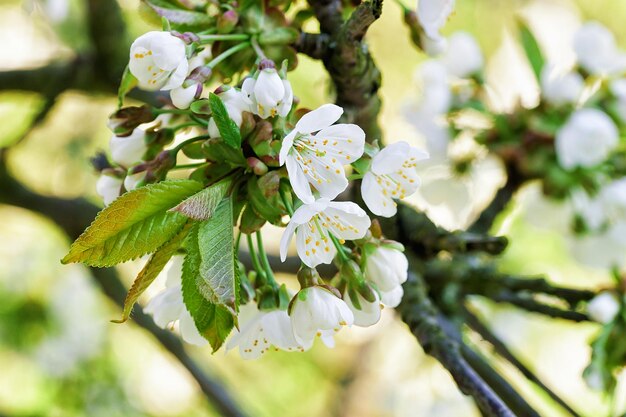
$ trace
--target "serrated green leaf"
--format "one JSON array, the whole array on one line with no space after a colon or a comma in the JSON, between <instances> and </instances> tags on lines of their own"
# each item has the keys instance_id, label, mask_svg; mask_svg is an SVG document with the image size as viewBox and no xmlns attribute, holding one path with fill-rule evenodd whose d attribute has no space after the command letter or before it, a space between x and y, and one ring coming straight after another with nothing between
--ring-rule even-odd
<instances>
[{"instance_id":1,"label":"serrated green leaf","mask_svg":"<svg viewBox=\"0 0 626 417\"><path fill-rule=\"evenodd\" d=\"M225 179L208 187L197 193L189 197L175 207L170 210L178 212L194 220L207 220L212 216L217 206L224 198L228 190L231 183L231 179Z\"/></svg>"},{"instance_id":2,"label":"serrated green leaf","mask_svg":"<svg viewBox=\"0 0 626 417\"><path fill-rule=\"evenodd\" d=\"M126 193L100 212L92 223L71 246L68 254L62 259L62 263L82 262L90 266L105 267L134 259L156 250L173 237L188 219L181 214L167 211L187 197L196 193L202 189L202 184L192 180L167 180L155 184L151 184Z\"/></svg>"},{"instance_id":3,"label":"serrated green leaf","mask_svg":"<svg viewBox=\"0 0 626 417\"><path fill-rule=\"evenodd\" d=\"M138 82L136 78L130 71L129 67L127 66L124 70L118 91L118 109L122 108L125 96L135 87L136 87Z\"/></svg>"},{"instance_id":4,"label":"serrated green leaf","mask_svg":"<svg viewBox=\"0 0 626 417\"><path fill-rule=\"evenodd\" d=\"M191 315L200 334L207 339L212 347L214 352L218 350L224 342L234 326L234 318L230 312L225 308L212 303L205 298L199 290L197 284L199 272L202 262L198 238L199 225L195 224L188 236L186 243L186 247L187 253L183 264L182 285L183 300L187 309Z\"/></svg>"},{"instance_id":5,"label":"serrated green leaf","mask_svg":"<svg viewBox=\"0 0 626 417\"><path fill-rule=\"evenodd\" d=\"M232 198L225 198L218 205L211 218L200 223L198 227L198 243L201 260L197 285L200 292L208 301L226 307L235 317L238 308L237 303L236 291L235 258L233 228L232 203Z\"/></svg>"},{"instance_id":6,"label":"serrated green leaf","mask_svg":"<svg viewBox=\"0 0 626 417\"><path fill-rule=\"evenodd\" d=\"M229 116L227 110L220 97L213 93L210 93L209 98L209 102L213 118L220 133L220 135L224 142L230 146L236 149L240 148L241 142L241 137L239 129L234 121Z\"/></svg>"},{"instance_id":7,"label":"serrated green leaf","mask_svg":"<svg viewBox=\"0 0 626 417\"><path fill-rule=\"evenodd\" d=\"M185 27L189 27L210 26L214 23L214 19L207 14L199 12L178 8L172 3L162 0L143 0L144 3L160 16L166 18L171 24L178 25L182 25Z\"/></svg>"},{"instance_id":8,"label":"serrated green leaf","mask_svg":"<svg viewBox=\"0 0 626 417\"><path fill-rule=\"evenodd\" d=\"M534 35L524 23L518 20L518 29L521 42L529 63L538 82L540 82L542 69L543 69L545 62L544 58L539 45Z\"/></svg>"},{"instance_id":9,"label":"serrated green leaf","mask_svg":"<svg viewBox=\"0 0 626 417\"><path fill-rule=\"evenodd\" d=\"M112 322L118 323L122 323L128 320L133 307L141 295L152 283L163 269L167 263L180 247L185 238L189 232L193 224L192 222L187 222L174 237L167 242L152 255L134 281L125 299L122 316L121 320L112 320Z\"/></svg>"}]
</instances>

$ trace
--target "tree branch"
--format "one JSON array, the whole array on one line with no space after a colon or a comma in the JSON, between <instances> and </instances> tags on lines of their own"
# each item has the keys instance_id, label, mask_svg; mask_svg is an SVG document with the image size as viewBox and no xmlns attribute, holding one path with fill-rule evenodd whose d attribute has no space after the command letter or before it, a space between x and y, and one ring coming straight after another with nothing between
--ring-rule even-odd
<instances>
[{"instance_id":1,"label":"tree branch","mask_svg":"<svg viewBox=\"0 0 626 417\"><path fill-rule=\"evenodd\" d=\"M497 354L517 368L527 379L535 384L546 393L557 403L574 417L579 417L579 414L562 399L548 387L508 349L508 348L484 323L463 305L463 314L467 325L485 340L492 345Z\"/></svg>"},{"instance_id":2,"label":"tree branch","mask_svg":"<svg viewBox=\"0 0 626 417\"><path fill-rule=\"evenodd\" d=\"M512 412L485 382L476 373L462 356L459 344L447 336L441 328L438 318L438 312L426 294L425 284L419 276L410 272L408 281L403 285L405 293L398 310L406 324L422 346L425 352L439 361L451 374L460 390L465 394L473 397L477 405L484 415L488 417L515 417Z\"/></svg>"},{"instance_id":3,"label":"tree branch","mask_svg":"<svg viewBox=\"0 0 626 417\"><path fill-rule=\"evenodd\" d=\"M491 295L488 299L500 303L508 303L514 305L527 311L537 313L554 318L558 318L576 322L590 321L589 317L585 314L578 312L569 310L565 310L538 302L530 297L514 293L508 290L504 290L499 293Z\"/></svg>"}]
</instances>

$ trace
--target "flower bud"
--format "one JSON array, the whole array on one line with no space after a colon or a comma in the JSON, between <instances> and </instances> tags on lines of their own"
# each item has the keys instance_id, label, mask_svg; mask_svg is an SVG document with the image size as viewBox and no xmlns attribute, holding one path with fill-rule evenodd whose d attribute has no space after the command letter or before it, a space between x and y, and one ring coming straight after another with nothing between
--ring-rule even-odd
<instances>
[{"instance_id":1,"label":"flower bud","mask_svg":"<svg viewBox=\"0 0 626 417\"><path fill-rule=\"evenodd\" d=\"M381 246L366 257L365 274L366 279L376 284L376 285L381 292L385 292L392 291L407 280L408 274L408 261L405 255L401 252L397 250Z\"/></svg>"},{"instance_id":2,"label":"flower bud","mask_svg":"<svg viewBox=\"0 0 626 417\"><path fill-rule=\"evenodd\" d=\"M218 33L222 34L229 33L234 29L238 22L239 18L238 13L234 10L228 10L219 16L217 20L217 29Z\"/></svg>"},{"instance_id":3,"label":"flower bud","mask_svg":"<svg viewBox=\"0 0 626 417\"><path fill-rule=\"evenodd\" d=\"M273 129L272 124L266 121L261 121L256 124L256 126L249 139L250 144L257 156L261 157L272 154L271 144L273 133Z\"/></svg>"},{"instance_id":4,"label":"flower bud","mask_svg":"<svg viewBox=\"0 0 626 417\"><path fill-rule=\"evenodd\" d=\"M303 265L298 272L297 275L298 280L302 288L311 287L317 285L321 281L318 273L316 269L308 267Z\"/></svg>"},{"instance_id":5,"label":"flower bud","mask_svg":"<svg viewBox=\"0 0 626 417\"><path fill-rule=\"evenodd\" d=\"M293 102L293 92L289 81L281 79L276 69L275 65L272 61L265 59L259 65L259 71L256 78L247 78L242 85L242 90L247 96L252 103L252 110L259 116L264 119L278 115L285 118L291 109Z\"/></svg>"},{"instance_id":6,"label":"flower bud","mask_svg":"<svg viewBox=\"0 0 626 417\"><path fill-rule=\"evenodd\" d=\"M186 77L188 70L188 64L185 41L167 32L152 31L145 34L136 39L131 46L130 53L129 69L138 81L139 87L149 91L163 90L167 91L180 86Z\"/></svg>"},{"instance_id":7,"label":"flower bud","mask_svg":"<svg viewBox=\"0 0 626 417\"><path fill-rule=\"evenodd\" d=\"M123 179L116 176L110 175L104 172L100 174L100 176L96 183L96 190L97 194L103 198L104 205L107 206L116 199L120 195L123 183Z\"/></svg>"},{"instance_id":8,"label":"flower bud","mask_svg":"<svg viewBox=\"0 0 626 417\"><path fill-rule=\"evenodd\" d=\"M132 134L126 137L113 136L110 140L110 145L111 157L114 162L125 167L133 166L142 160L147 150L146 142L145 140L146 132L140 128L136 128L132 133Z\"/></svg>"},{"instance_id":9,"label":"flower bud","mask_svg":"<svg viewBox=\"0 0 626 417\"><path fill-rule=\"evenodd\" d=\"M179 109L187 109L196 98L199 97L202 91L202 84L196 83L198 84L193 84L188 87L181 86L170 91L170 97L174 106Z\"/></svg>"},{"instance_id":10,"label":"flower bud","mask_svg":"<svg viewBox=\"0 0 626 417\"><path fill-rule=\"evenodd\" d=\"M365 287L370 288L371 299L369 300L362 296L360 292L349 290L344 296L344 300L354 316L354 324L361 327L368 327L374 325L380 320L381 314L381 306L378 294L369 287L366 284Z\"/></svg>"},{"instance_id":11,"label":"flower bud","mask_svg":"<svg viewBox=\"0 0 626 417\"><path fill-rule=\"evenodd\" d=\"M135 189L144 184L147 172L145 171L142 171L134 173L129 173L123 181L124 187L127 191L131 191Z\"/></svg>"},{"instance_id":12,"label":"flower bud","mask_svg":"<svg viewBox=\"0 0 626 417\"><path fill-rule=\"evenodd\" d=\"M135 129L140 125L155 120L156 115L148 104L140 107L126 107L117 111L110 116L107 124L110 130L117 136L128 136L132 134Z\"/></svg>"},{"instance_id":13,"label":"flower bud","mask_svg":"<svg viewBox=\"0 0 626 417\"><path fill-rule=\"evenodd\" d=\"M263 162L258 159L254 157L248 157L247 160L248 165L252 170L254 174L260 176L265 174L269 171L267 167Z\"/></svg>"},{"instance_id":14,"label":"flower bud","mask_svg":"<svg viewBox=\"0 0 626 417\"><path fill-rule=\"evenodd\" d=\"M256 121L253 114L245 110L242 114L242 120L240 128L241 137L245 139L253 132L256 126Z\"/></svg>"},{"instance_id":15,"label":"flower bud","mask_svg":"<svg viewBox=\"0 0 626 417\"><path fill-rule=\"evenodd\" d=\"M593 298L587 305L587 311L591 319L599 323L606 324L610 323L618 314L621 308L620 302L618 297L614 292L604 291Z\"/></svg>"}]
</instances>

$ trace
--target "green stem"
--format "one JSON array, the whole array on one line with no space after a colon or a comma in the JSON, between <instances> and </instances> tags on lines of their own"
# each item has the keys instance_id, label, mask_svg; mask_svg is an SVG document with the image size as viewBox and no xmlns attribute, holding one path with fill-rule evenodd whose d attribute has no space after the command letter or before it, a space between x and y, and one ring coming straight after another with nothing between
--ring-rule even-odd
<instances>
[{"instance_id":1,"label":"green stem","mask_svg":"<svg viewBox=\"0 0 626 417\"><path fill-rule=\"evenodd\" d=\"M197 168L201 166L206 164L206 162L201 163L187 164L177 165L175 166L170 169L171 170L179 170L188 169Z\"/></svg>"},{"instance_id":2,"label":"green stem","mask_svg":"<svg viewBox=\"0 0 626 417\"><path fill-rule=\"evenodd\" d=\"M187 123L183 123L176 126L171 127L171 129L175 131L183 129L190 127L194 127L198 125L196 122L185 122Z\"/></svg>"},{"instance_id":3,"label":"green stem","mask_svg":"<svg viewBox=\"0 0 626 417\"><path fill-rule=\"evenodd\" d=\"M206 66L211 69L215 67L220 63L230 56L250 46L250 42L243 42L228 49L219 55L209 62Z\"/></svg>"},{"instance_id":4,"label":"green stem","mask_svg":"<svg viewBox=\"0 0 626 417\"><path fill-rule=\"evenodd\" d=\"M286 208L288 212L289 216L293 216L294 211L291 203L287 198L285 190L283 186L281 185L279 189L279 193L282 201Z\"/></svg>"},{"instance_id":5,"label":"green stem","mask_svg":"<svg viewBox=\"0 0 626 417\"><path fill-rule=\"evenodd\" d=\"M251 234L247 234L246 237L247 241L248 249L253 266L254 269L262 280L264 283L266 280L266 274L259 261L256 251L255 251L252 239Z\"/></svg>"},{"instance_id":6,"label":"green stem","mask_svg":"<svg viewBox=\"0 0 626 417\"><path fill-rule=\"evenodd\" d=\"M278 287L271 267L266 253L264 247L261 233L258 230L256 233L257 243L257 247L261 261L267 275L268 280L270 284L276 288Z\"/></svg>"},{"instance_id":7,"label":"green stem","mask_svg":"<svg viewBox=\"0 0 626 417\"><path fill-rule=\"evenodd\" d=\"M199 35L200 43L209 43L217 41L242 41L249 40L250 36L246 34L208 34L206 35Z\"/></svg>"},{"instance_id":8,"label":"green stem","mask_svg":"<svg viewBox=\"0 0 626 417\"><path fill-rule=\"evenodd\" d=\"M345 251L345 247L339 242L335 236L330 233L328 233L329 236L331 240L336 248L340 258L342 262L346 262L350 260L349 259ZM319 224L317 227L319 228Z\"/></svg>"},{"instance_id":9,"label":"green stem","mask_svg":"<svg viewBox=\"0 0 626 417\"><path fill-rule=\"evenodd\" d=\"M171 152L175 154L179 152L181 149L189 144L199 141L203 141L209 139L208 135L202 135L184 141L182 142L170 151Z\"/></svg>"},{"instance_id":10,"label":"green stem","mask_svg":"<svg viewBox=\"0 0 626 417\"><path fill-rule=\"evenodd\" d=\"M258 57L262 59L267 59L267 58L264 52L260 46L256 37L253 37L251 40L251 45L253 48Z\"/></svg>"},{"instance_id":11,"label":"green stem","mask_svg":"<svg viewBox=\"0 0 626 417\"><path fill-rule=\"evenodd\" d=\"M164 114L188 114L190 111L187 109L164 108L153 108L153 112L159 115Z\"/></svg>"}]
</instances>

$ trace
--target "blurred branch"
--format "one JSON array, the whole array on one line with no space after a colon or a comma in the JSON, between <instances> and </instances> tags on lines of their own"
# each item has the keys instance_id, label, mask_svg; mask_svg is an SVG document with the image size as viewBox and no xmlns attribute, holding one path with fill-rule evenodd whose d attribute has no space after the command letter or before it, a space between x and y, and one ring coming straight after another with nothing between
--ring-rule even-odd
<instances>
[{"instance_id":1,"label":"blurred branch","mask_svg":"<svg viewBox=\"0 0 626 417\"><path fill-rule=\"evenodd\" d=\"M7 204L27 209L45 216L54 222L72 239L76 239L91 222L100 209L96 206L84 199L65 199L40 195L28 189L18 182L8 173L4 159L6 155L6 150L0 150L0 203ZM180 361L195 379L209 401L223 416L232 417L242 417L246 416L226 390L210 376L187 354L181 341L169 331L158 328L151 317L145 314L140 307L136 305L133 311L133 318L136 323L148 331L173 355ZM120 280L116 270L112 268L99 269L90 268L92 275L108 297L118 305L123 306L127 290Z\"/></svg>"},{"instance_id":2,"label":"blurred branch","mask_svg":"<svg viewBox=\"0 0 626 417\"><path fill-rule=\"evenodd\" d=\"M406 324L422 346L425 352L439 361L451 374L460 390L467 395L471 395L484 416L491 417L515 417L513 413L502 400L482 378L474 371L461 354L461 349L458 342L447 336L441 327L438 317L439 313L427 295L425 282L417 275L410 272L408 281L403 285L405 293L398 310Z\"/></svg>"},{"instance_id":3,"label":"blurred branch","mask_svg":"<svg viewBox=\"0 0 626 417\"><path fill-rule=\"evenodd\" d=\"M323 59L327 53L329 49L330 36L326 34L317 34L302 32L299 37L294 46L298 52L303 53L314 59Z\"/></svg>"},{"instance_id":4,"label":"blurred branch","mask_svg":"<svg viewBox=\"0 0 626 417\"><path fill-rule=\"evenodd\" d=\"M489 299L496 302L507 303L514 305L529 312L537 313L554 318L558 318L575 322L590 321L589 317L585 314L576 311L566 310L541 303L526 295L517 294L508 290L504 290L499 293L493 294L489 296Z\"/></svg>"},{"instance_id":5,"label":"blurred branch","mask_svg":"<svg viewBox=\"0 0 626 417\"><path fill-rule=\"evenodd\" d=\"M548 387L510 351L506 345L477 317L465 307L463 307L463 315L465 319L465 323L485 340L494 348L495 352L519 370L527 379L535 384L552 398L557 403L575 417L579 417L579 414L562 399Z\"/></svg>"}]
</instances>

